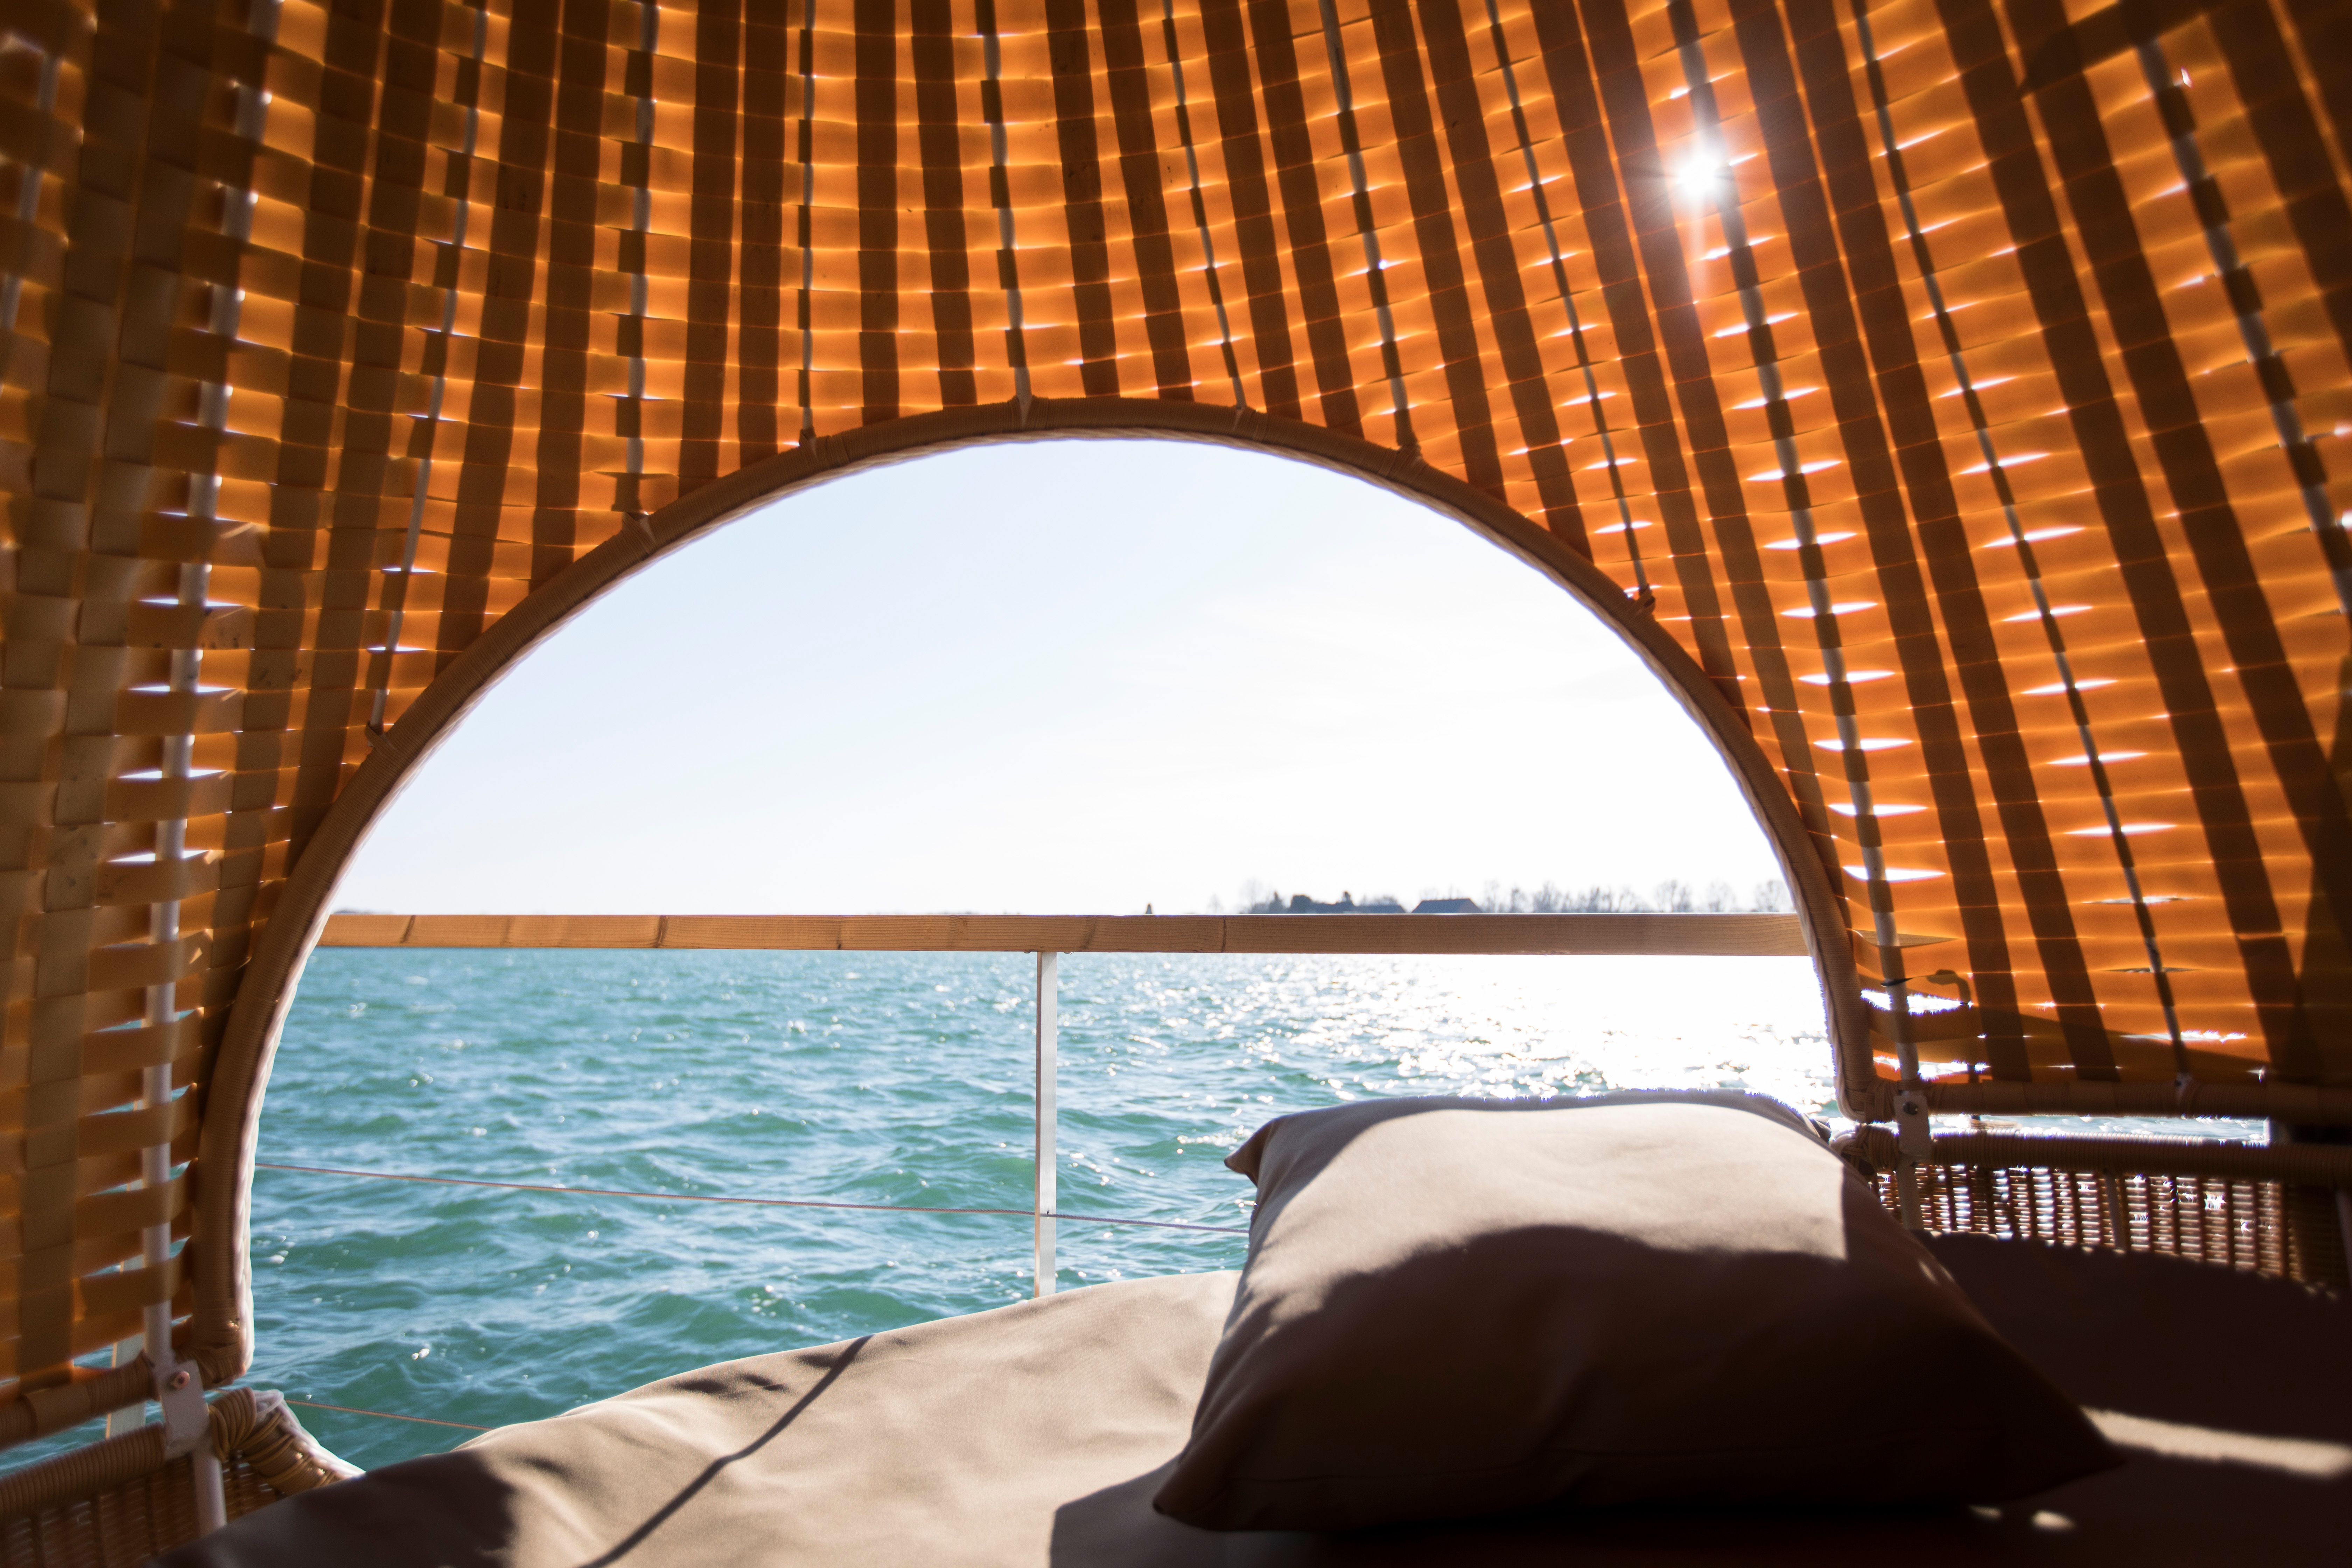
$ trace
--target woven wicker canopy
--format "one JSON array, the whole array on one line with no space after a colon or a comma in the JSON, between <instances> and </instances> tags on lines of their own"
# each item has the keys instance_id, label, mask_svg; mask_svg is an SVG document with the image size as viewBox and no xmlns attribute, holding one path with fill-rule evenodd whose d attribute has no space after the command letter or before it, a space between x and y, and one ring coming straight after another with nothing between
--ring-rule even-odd
<instances>
[{"instance_id":1,"label":"woven wicker canopy","mask_svg":"<svg viewBox=\"0 0 2352 1568\"><path fill-rule=\"evenodd\" d=\"M1610 616L1715 735L1785 856L1828 987L1848 1109L1885 1118L1910 1051L1937 1108L2212 1112L2352 1122L2352 838L2347 816L2352 301L2352 6L2330 0L0 0L0 486L6 501L1 880L16 939L6 969L0 1439L144 1395L133 1374L69 1372L171 1288L209 1378L246 1364L245 1169L275 1027L339 867L383 800L491 679L595 592L701 528L857 465L975 440L1128 432L1239 443L1349 468L1468 520ZM170 1269L127 1268L144 1228L193 1219L195 1242ZM142 1188L139 1150L161 1145L186 1173ZM141 1073L166 1064L188 1094L149 1096Z\"/></svg>"}]
</instances>

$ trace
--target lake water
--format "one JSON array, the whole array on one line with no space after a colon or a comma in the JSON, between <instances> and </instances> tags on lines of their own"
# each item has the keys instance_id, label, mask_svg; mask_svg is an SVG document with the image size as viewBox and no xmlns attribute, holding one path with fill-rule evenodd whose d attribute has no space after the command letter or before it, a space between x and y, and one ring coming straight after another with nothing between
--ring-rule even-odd
<instances>
[{"instance_id":1,"label":"lake water","mask_svg":"<svg viewBox=\"0 0 2352 1568\"><path fill-rule=\"evenodd\" d=\"M733 1206L396 1183L261 1169L252 1226L258 1356L247 1382L285 1391L320 1441L367 1468L457 1445L470 1431L315 1408L324 1404L486 1427L545 1415L691 1367L1000 1305L1030 1294L1034 960L1024 954L325 951L314 955L298 993L263 1111L261 1162L584 1187L1025 1211L1020 1217ZM1061 960L1058 1181L1064 1213L1244 1226L1251 1188L1220 1163L1259 1123L1281 1112L1373 1095L1575 1093L1622 1087L1746 1086L1833 1115L1818 989L1801 959L1067 955ZM1061 1223L1059 1286L1239 1266L1244 1238L1218 1232ZM20 1464L68 1437L7 1456Z\"/></svg>"}]
</instances>

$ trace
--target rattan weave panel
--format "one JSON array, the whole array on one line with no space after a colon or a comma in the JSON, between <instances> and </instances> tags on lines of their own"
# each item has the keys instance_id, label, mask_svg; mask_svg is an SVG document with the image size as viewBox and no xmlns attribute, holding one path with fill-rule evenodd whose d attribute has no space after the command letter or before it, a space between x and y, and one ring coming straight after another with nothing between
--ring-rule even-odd
<instances>
[{"instance_id":1,"label":"rattan weave panel","mask_svg":"<svg viewBox=\"0 0 2352 1568\"><path fill-rule=\"evenodd\" d=\"M120 1484L104 1492L0 1522L0 1559L22 1568L128 1568L148 1562L162 1552L197 1538L192 1462L184 1456L151 1473ZM226 1517L233 1520L278 1500L279 1496L240 1458L222 1467Z\"/></svg>"},{"instance_id":2,"label":"rattan weave panel","mask_svg":"<svg viewBox=\"0 0 2352 1568\"><path fill-rule=\"evenodd\" d=\"M2330 1189L2299 1187L2277 1182L2173 1174L2112 1173L2014 1167L1988 1168L1934 1164L1920 1166L1920 1215L1927 1229L2179 1256L2344 1289L2348 1286L2343 1244ZM1895 1173L1888 1171L1875 1179L1880 1198L1891 1211L1900 1212Z\"/></svg>"}]
</instances>

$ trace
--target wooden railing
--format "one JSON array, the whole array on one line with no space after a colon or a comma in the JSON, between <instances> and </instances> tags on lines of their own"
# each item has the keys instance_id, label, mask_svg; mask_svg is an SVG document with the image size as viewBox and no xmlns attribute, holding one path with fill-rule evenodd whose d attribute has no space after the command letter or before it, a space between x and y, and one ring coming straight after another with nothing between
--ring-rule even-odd
<instances>
[{"instance_id":1,"label":"wooden railing","mask_svg":"<svg viewBox=\"0 0 2352 1568\"><path fill-rule=\"evenodd\" d=\"M1807 952L1798 917L1783 913L1373 914L1197 916L870 915L423 915L338 913L329 919L320 944L331 947L640 949L1425 954L1549 954L1803 957Z\"/></svg>"}]
</instances>

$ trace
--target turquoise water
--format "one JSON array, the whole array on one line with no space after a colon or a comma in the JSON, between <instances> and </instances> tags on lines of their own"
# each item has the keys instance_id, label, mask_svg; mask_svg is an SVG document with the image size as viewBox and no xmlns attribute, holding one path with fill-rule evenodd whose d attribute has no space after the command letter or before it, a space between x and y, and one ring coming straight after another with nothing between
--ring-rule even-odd
<instances>
[{"instance_id":1,"label":"turquoise water","mask_svg":"<svg viewBox=\"0 0 2352 1568\"><path fill-rule=\"evenodd\" d=\"M1031 1293L1033 961L1027 954L328 951L315 954L299 988L263 1110L260 1162L584 1187L1024 1211L1007 1216L732 1206L384 1182L264 1169L257 1172L252 1237L258 1356L247 1382L284 1390L323 1443L368 1468L457 1445L470 1431L315 1408L318 1403L485 1426L550 1415L690 1367L1004 1304ZM1063 1212L1224 1226L1246 1225L1251 1188L1220 1161L1269 1116L1348 1099L1401 1093L1541 1093L1664 1086L1747 1086L1830 1115L1829 1058L1811 968L1802 960L1069 955L1061 960L1058 1181ZM1062 1222L1058 1285L1238 1266L1242 1236ZM7 1456L16 1464L93 1434L87 1428Z\"/></svg>"},{"instance_id":2,"label":"turquoise water","mask_svg":"<svg viewBox=\"0 0 2352 1568\"><path fill-rule=\"evenodd\" d=\"M264 1109L260 1160L583 1186L1027 1210L1033 1180L1033 960L1024 954L414 952L321 951L302 980ZM393 1184L259 1171L252 1241L259 1355L249 1381L310 1401L489 1426L551 1414L691 1366L1005 1304L1032 1290L1027 1218L752 1208ZM1391 1092L1578 1090L1645 1082L1753 1083L1821 1107L1830 1095L1817 1000L1806 964L1784 961L1074 955L1061 959L1059 1192L1065 1212L1244 1226L1250 1187L1220 1162L1259 1122L1287 1110ZM1238 1266L1241 1236L1062 1223L1058 1285ZM470 1434L303 1407L300 1415L329 1446L366 1467L455 1445Z\"/></svg>"}]
</instances>

